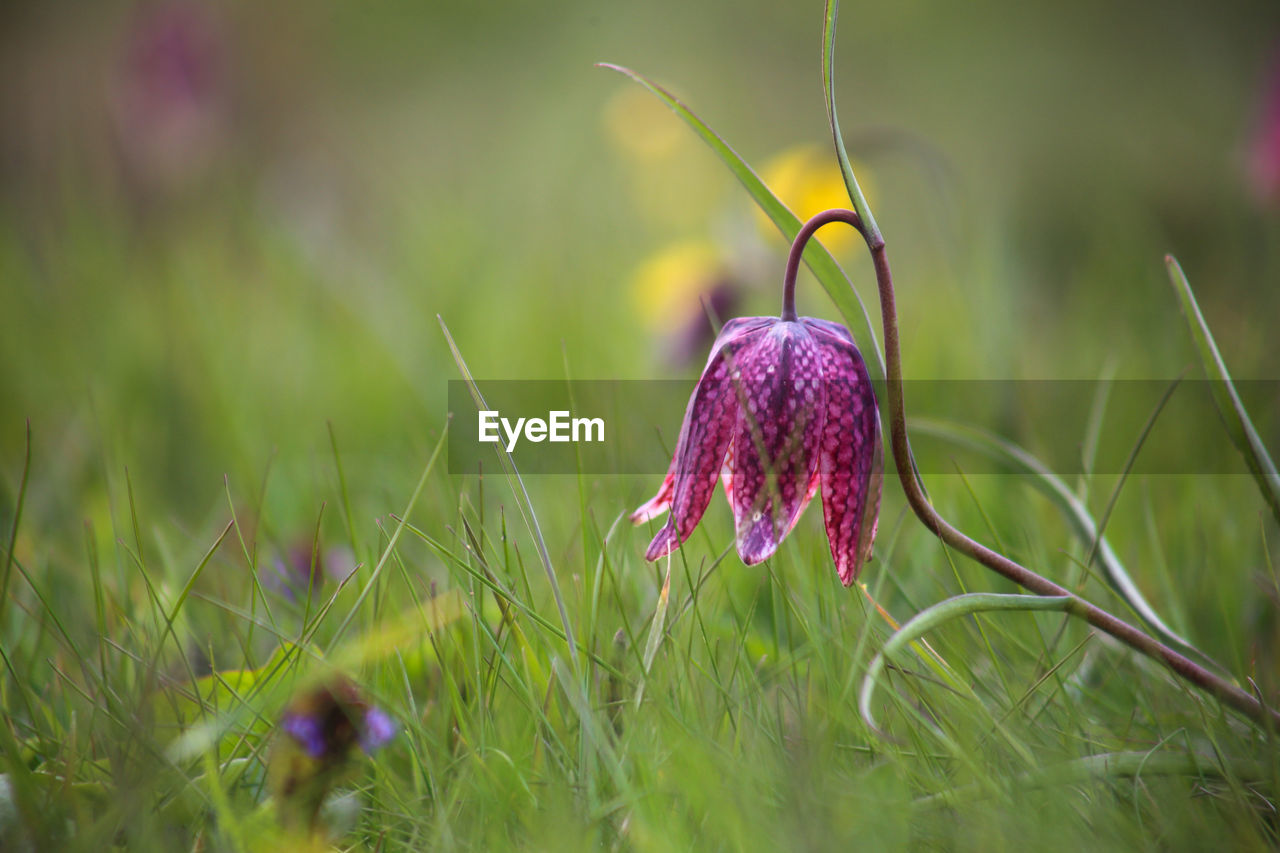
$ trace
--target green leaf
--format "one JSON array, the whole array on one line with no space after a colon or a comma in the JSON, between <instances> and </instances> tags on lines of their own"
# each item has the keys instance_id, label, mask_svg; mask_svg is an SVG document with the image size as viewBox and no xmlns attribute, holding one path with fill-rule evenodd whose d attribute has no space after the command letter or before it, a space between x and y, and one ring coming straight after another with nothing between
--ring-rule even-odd
<instances>
[{"instance_id":1,"label":"green leaf","mask_svg":"<svg viewBox=\"0 0 1280 853\"><path fill-rule=\"evenodd\" d=\"M288 688L296 678L296 669L300 648L291 643L282 643L262 666L252 669L222 670L201 678L188 688L162 689L152 698L153 722L158 731L172 731L175 735L168 748L169 760L184 761L218 745L242 740L251 746L269 734L274 720L270 710L280 704Z\"/></svg>"},{"instance_id":2,"label":"green leaf","mask_svg":"<svg viewBox=\"0 0 1280 853\"><path fill-rule=\"evenodd\" d=\"M788 242L793 241L803 224L769 189L737 153L718 135L686 106L666 90L637 72L614 64L600 63L599 67L607 68L625 75L645 88L657 97L692 129L711 149L743 186ZM804 260L836 306L845 323L850 329L859 328L864 330L874 356L874 365L879 372L872 379L882 379L886 376L883 356L869 315L862 300L837 262L818 241L811 241L804 253Z\"/></svg>"},{"instance_id":3,"label":"green leaf","mask_svg":"<svg viewBox=\"0 0 1280 853\"><path fill-rule=\"evenodd\" d=\"M874 244L883 241L879 229L858 183L845 147L839 124L835 99L834 76L834 57L839 0L826 0L822 39L822 74L825 103L836 152L845 184L854 208L866 228L868 241Z\"/></svg>"},{"instance_id":4,"label":"green leaf","mask_svg":"<svg viewBox=\"0 0 1280 853\"><path fill-rule=\"evenodd\" d=\"M950 620L980 612L1003 611L1051 611L1070 612L1074 599L1069 596L1049 596L985 593L970 593L949 598L918 613L904 624L888 639L869 665L859 693L859 711L866 725L872 730L884 736L877 724L871 710L871 702L875 688L889 656L921 638L928 632Z\"/></svg>"},{"instance_id":5,"label":"green leaf","mask_svg":"<svg viewBox=\"0 0 1280 853\"><path fill-rule=\"evenodd\" d=\"M1183 271L1174 257L1166 256L1166 263L1171 283L1178 296L1203 368L1209 380L1213 397L1231 439L1243 456L1263 498L1280 522L1280 474L1262 442L1237 392L1230 375Z\"/></svg>"}]
</instances>

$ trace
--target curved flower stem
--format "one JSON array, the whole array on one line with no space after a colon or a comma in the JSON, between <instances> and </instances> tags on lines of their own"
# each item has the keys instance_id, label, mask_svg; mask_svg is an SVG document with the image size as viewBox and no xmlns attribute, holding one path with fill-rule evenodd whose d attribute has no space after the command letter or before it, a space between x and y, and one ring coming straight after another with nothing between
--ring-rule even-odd
<instances>
[{"instance_id":1,"label":"curved flower stem","mask_svg":"<svg viewBox=\"0 0 1280 853\"><path fill-rule=\"evenodd\" d=\"M867 242L875 268L882 315L891 448L901 484L911 508L924 525L943 542L1026 589L1042 596L1068 597L1066 611L1151 658L1168 666L1172 671L1263 726L1280 727L1280 713L1233 684L1201 666L1137 628L1001 554L968 537L941 517L930 503L916 477L907 437L895 294L883 238L877 233L869 233L855 211L834 209L817 214L804 224L791 246L784 279L783 319L794 319L794 287L800 260L807 242L821 226L838 221L855 227Z\"/></svg>"}]
</instances>

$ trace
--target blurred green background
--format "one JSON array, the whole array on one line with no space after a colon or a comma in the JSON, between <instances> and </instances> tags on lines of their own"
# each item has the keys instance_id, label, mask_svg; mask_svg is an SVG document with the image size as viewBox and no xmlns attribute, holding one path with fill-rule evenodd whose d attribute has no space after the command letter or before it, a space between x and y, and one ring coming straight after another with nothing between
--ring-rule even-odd
<instances>
[{"instance_id":1,"label":"blurred green background","mask_svg":"<svg viewBox=\"0 0 1280 853\"><path fill-rule=\"evenodd\" d=\"M959 591L1014 588L947 551L910 517L890 475L865 597L836 580L815 506L771 562L747 569L728 551L733 527L719 497L667 576L641 558L651 532L622 518L658 487L658 477L530 476L528 505L504 478L422 474L447 422L448 383L460 376L436 317L441 316L478 379L692 379L706 353L700 296L724 316L777 312L785 250L717 159L641 88L594 62L625 64L670 87L797 207L837 204L819 64L822 2L437 3L219 2L85 3L55 0L0 5L0 544L18 529L1 628L6 777L48 797L24 812L93 851L131 837L141 849L193 848L235 822L159 812L175 792L262 757L286 690L314 664L302 656L252 702L253 727L216 768L162 763L184 723L156 725L147 708L180 695L153 680L262 666L289 645L359 661L364 636L410 627L360 682L404 728L365 776L364 839L371 849L565 847L567 837L635 839L635 849L824 845L837 836L904 847L1093 846L1275 845L1275 810L1252 770L1215 789L1198 765L1158 785L1117 777L1114 789L1015 791L1020 773L1103 752L1264 759L1273 743L1072 622L1016 616L956 622L931 638L975 697L899 670L910 694L881 715L912 739L909 748L877 740L855 715L852 692L891 624ZM1280 380L1280 5L1273 2L846 3L842 5L835 76L843 127L894 262L907 379L1167 379L1201 372L1162 259L1178 256L1235 377ZM1068 477L1153 606L1172 626L1275 702L1280 642L1277 526L1240 463L1241 476L1108 476ZM931 498L956 525L1124 616L1126 605L1086 568L1095 548L1021 478L940 476L927 472ZM982 411L965 418L1037 451L1087 444L1089 411L1069 423ZM552 690L565 654L551 579L583 646L619 673ZM1100 421L1101 445L1129 450L1147 409L1113 403ZM866 302L876 304L865 253L848 235L823 234ZM507 634L477 584L486 555L521 609ZM463 600L470 618L431 634L413 606L439 591ZM962 740L958 764L910 720L917 696ZM920 803L973 782L1002 796L922 819ZM1173 404L1155 428L1219 446L1227 433L1178 422ZM835 318L823 291L803 272L799 311ZM355 582L299 599L306 580L345 577L359 563ZM32 455L20 526L13 523L30 421ZM626 763L614 779L595 766L616 740ZM533 538L545 538L551 580L537 567ZM239 792L246 813L262 804L259 787ZM409 528L393 521L415 493ZM537 513L537 537L517 517Z\"/></svg>"},{"instance_id":2,"label":"blurred green background","mask_svg":"<svg viewBox=\"0 0 1280 853\"><path fill-rule=\"evenodd\" d=\"M458 376L434 316L443 316L479 378L626 378L692 375L701 355L672 358L672 332L697 314L696 294L655 312L637 272L672 244L697 240L729 266L739 314L776 311L783 247L759 228L745 195L697 140L630 82L592 63L618 61L669 85L756 167L801 144L828 151L818 63L821 5L759 2L490 4L112 3L6 4L0 16L0 451L7 503L15 495L28 417L36 440L31 512L74 525L101 510L126 465L140 501L183 522L225 505L222 476L251 494L272 465L279 512L313 518L315 479L328 477L330 421L359 491L400 495L445 421L446 381ZM1275 3L846 3L841 13L836 82L844 124L895 261L908 378L1168 378L1193 362L1161 258L1179 256L1236 376L1274 378L1280 258L1280 195L1260 164L1280 22ZM840 257L866 299L873 300L865 257L847 242ZM819 287L801 282L801 311L834 316Z\"/></svg>"}]
</instances>

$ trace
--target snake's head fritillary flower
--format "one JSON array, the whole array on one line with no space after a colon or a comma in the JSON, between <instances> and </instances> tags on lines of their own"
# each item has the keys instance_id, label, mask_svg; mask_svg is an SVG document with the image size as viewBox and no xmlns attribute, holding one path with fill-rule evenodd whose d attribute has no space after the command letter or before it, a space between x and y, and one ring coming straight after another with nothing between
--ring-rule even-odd
<instances>
[{"instance_id":1,"label":"snake's head fritillary flower","mask_svg":"<svg viewBox=\"0 0 1280 853\"><path fill-rule=\"evenodd\" d=\"M771 557L812 497L820 491L829 543L840 581L849 587L870 555L877 525L882 475L882 444L876 397L863 359L846 328L828 321L795 316L789 289L782 317L737 318L724 325L689 402L670 469L657 495L631 515L637 524L670 510L670 517L648 547L645 559L656 560L674 551L688 538L704 513L718 479L722 481L734 516L738 555L749 566Z\"/></svg>"}]
</instances>

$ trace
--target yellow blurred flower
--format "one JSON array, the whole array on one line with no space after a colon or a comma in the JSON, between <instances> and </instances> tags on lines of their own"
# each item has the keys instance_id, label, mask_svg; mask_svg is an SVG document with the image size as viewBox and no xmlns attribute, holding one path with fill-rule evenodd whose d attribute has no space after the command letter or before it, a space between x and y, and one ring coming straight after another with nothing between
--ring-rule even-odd
<instances>
[{"instance_id":1,"label":"yellow blurred flower","mask_svg":"<svg viewBox=\"0 0 1280 853\"><path fill-rule=\"evenodd\" d=\"M638 316L660 340L665 360L678 367L700 362L718 332L720 324L736 315L743 297L743 289L727 265L721 252L714 244L704 240L690 240L674 244L658 252L638 268L633 277L631 287L632 301Z\"/></svg>"},{"instance_id":2,"label":"yellow blurred flower","mask_svg":"<svg viewBox=\"0 0 1280 853\"><path fill-rule=\"evenodd\" d=\"M766 163L760 177L777 197L803 222L821 211L833 208L848 208L851 204L835 154L824 148L809 143L788 148ZM821 233L821 241L831 252L840 252L852 244L856 235L849 229L830 229ZM869 186L866 167L854 160L852 165L864 194L872 206L873 187ZM765 214L756 208L757 223L765 234L777 237L777 230Z\"/></svg>"},{"instance_id":3,"label":"yellow blurred flower","mask_svg":"<svg viewBox=\"0 0 1280 853\"><path fill-rule=\"evenodd\" d=\"M727 277L727 270L721 253L713 243L705 240L687 240L669 246L646 260L633 274L630 288L633 304L644 324L655 331L669 330L674 323L681 323L701 310L699 301Z\"/></svg>"},{"instance_id":4,"label":"yellow blurred flower","mask_svg":"<svg viewBox=\"0 0 1280 853\"><path fill-rule=\"evenodd\" d=\"M705 151L687 127L659 100L643 89L629 84L609 98L603 109L601 119L602 132L627 168L622 172L628 191L628 205L644 219L652 223L685 231L701 228L722 200L727 179L722 170L708 167Z\"/></svg>"},{"instance_id":5,"label":"yellow blurred flower","mask_svg":"<svg viewBox=\"0 0 1280 853\"><path fill-rule=\"evenodd\" d=\"M687 141L687 130L676 116L660 101L641 88L628 85L609 99L604 111L604 125L609 137L618 149L644 162L651 162L671 156Z\"/></svg>"}]
</instances>

